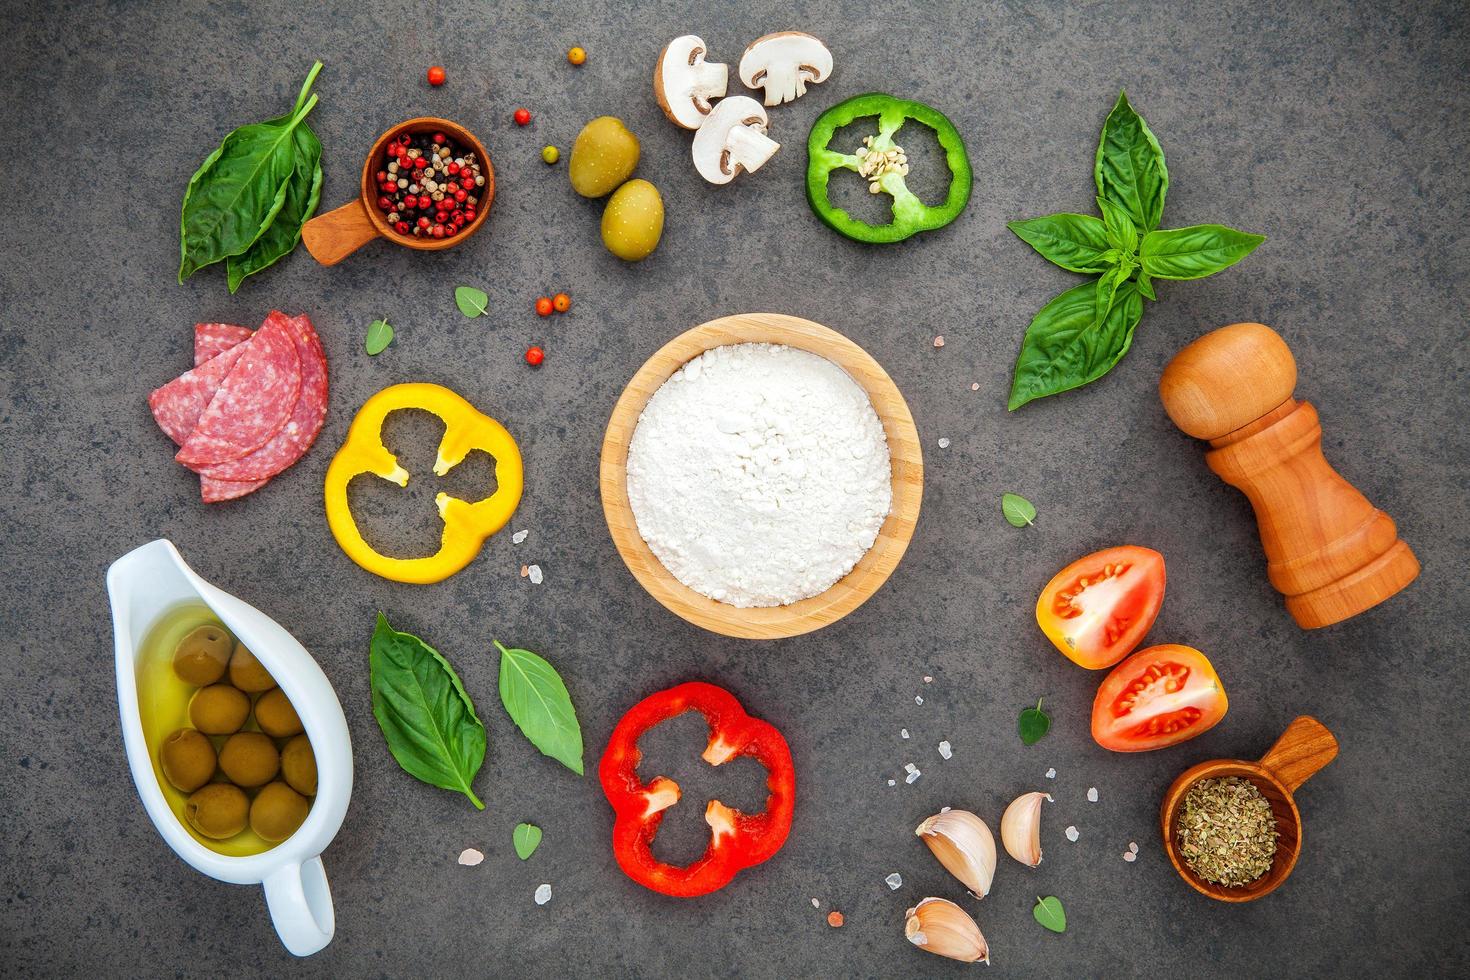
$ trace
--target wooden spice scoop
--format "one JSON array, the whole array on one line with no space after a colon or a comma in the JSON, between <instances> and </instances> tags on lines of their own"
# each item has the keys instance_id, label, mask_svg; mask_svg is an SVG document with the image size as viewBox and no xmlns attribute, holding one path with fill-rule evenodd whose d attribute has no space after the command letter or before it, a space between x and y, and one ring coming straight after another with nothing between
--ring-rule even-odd
<instances>
[{"instance_id":1,"label":"wooden spice scoop","mask_svg":"<svg viewBox=\"0 0 1470 980\"><path fill-rule=\"evenodd\" d=\"M1189 768L1174 781L1165 796L1160 810L1164 845L1173 866L1192 887L1213 899L1237 903L1257 899L1276 889L1291 873L1301 852L1303 833L1301 818L1292 794L1311 776L1334 759L1338 752L1338 743L1330 731L1313 717L1303 716L1296 718L1259 762L1223 759L1204 762ZM1253 783L1270 803L1279 835L1276 852L1269 871L1254 881L1244 886L1225 886L1203 880L1185 862L1178 850L1175 832L1178 813L1186 793L1199 779L1239 776Z\"/></svg>"},{"instance_id":2,"label":"wooden spice scoop","mask_svg":"<svg viewBox=\"0 0 1470 980\"><path fill-rule=\"evenodd\" d=\"M489 154L477 138L462 126L439 117L417 117L398 124L380 135L369 152L361 174L360 198L309 220L302 228L302 238L310 254L323 266L335 265L373 239L380 236L408 248L423 251L435 251L450 248L471 236L486 221L495 193L495 177ZM485 182L476 195L479 199L475 220L452 237L439 238L398 234L391 226L377 204L380 193L374 176L384 164L384 153L387 143L403 134L417 135L441 132L460 146L474 153L480 163Z\"/></svg>"},{"instance_id":3,"label":"wooden spice scoop","mask_svg":"<svg viewBox=\"0 0 1470 980\"><path fill-rule=\"evenodd\" d=\"M1243 491L1255 510L1272 586L1286 597L1287 610L1304 630L1322 627L1345 620L1389 598L1412 582L1421 568L1409 546L1398 538L1395 522L1337 473L1323 456L1318 413L1310 403L1295 401L1296 364L1283 338L1262 323L1236 323L1208 333L1181 350L1165 368L1158 388L1165 410L1181 431L1211 442L1206 464L1227 483Z\"/></svg>"}]
</instances>

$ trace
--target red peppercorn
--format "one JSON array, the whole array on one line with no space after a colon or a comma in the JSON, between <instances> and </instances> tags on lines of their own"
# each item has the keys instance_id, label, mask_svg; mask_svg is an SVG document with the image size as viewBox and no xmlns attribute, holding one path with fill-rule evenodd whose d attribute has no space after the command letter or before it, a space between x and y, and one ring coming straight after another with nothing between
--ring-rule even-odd
<instances>
[{"instance_id":1,"label":"red peppercorn","mask_svg":"<svg viewBox=\"0 0 1470 980\"><path fill-rule=\"evenodd\" d=\"M436 65L429 68L427 74L428 83L432 86L437 87L443 85L446 80L446 74L444 68Z\"/></svg>"},{"instance_id":2,"label":"red peppercorn","mask_svg":"<svg viewBox=\"0 0 1470 980\"><path fill-rule=\"evenodd\" d=\"M432 137L432 142L444 146L447 142L447 136L441 132L435 132Z\"/></svg>"},{"instance_id":3,"label":"red peppercorn","mask_svg":"<svg viewBox=\"0 0 1470 980\"><path fill-rule=\"evenodd\" d=\"M424 229L428 228L431 224L427 216L422 216L417 219L417 226Z\"/></svg>"},{"instance_id":4,"label":"red peppercorn","mask_svg":"<svg viewBox=\"0 0 1470 980\"><path fill-rule=\"evenodd\" d=\"M445 237L445 228L443 224L434 224L432 227L432 235L436 238L441 238Z\"/></svg>"},{"instance_id":5,"label":"red peppercorn","mask_svg":"<svg viewBox=\"0 0 1470 980\"><path fill-rule=\"evenodd\" d=\"M387 181L387 173L385 170L381 170L376 173L376 179L380 182Z\"/></svg>"},{"instance_id":6,"label":"red peppercorn","mask_svg":"<svg viewBox=\"0 0 1470 980\"><path fill-rule=\"evenodd\" d=\"M422 156L413 158L412 165L415 170L422 170L427 164L427 159Z\"/></svg>"},{"instance_id":7,"label":"red peppercorn","mask_svg":"<svg viewBox=\"0 0 1470 980\"><path fill-rule=\"evenodd\" d=\"M537 299L534 304L536 313L540 316L545 317L550 315L553 311L553 305L551 299L543 296Z\"/></svg>"},{"instance_id":8,"label":"red peppercorn","mask_svg":"<svg viewBox=\"0 0 1470 980\"><path fill-rule=\"evenodd\" d=\"M430 208L433 203L432 199L429 195L425 194L418 197L418 207L421 209L426 210Z\"/></svg>"},{"instance_id":9,"label":"red peppercorn","mask_svg":"<svg viewBox=\"0 0 1470 980\"><path fill-rule=\"evenodd\" d=\"M450 175L455 175L459 174L461 169L460 164L451 161L446 167L446 172Z\"/></svg>"},{"instance_id":10,"label":"red peppercorn","mask_svg":"<svg viewBox=\"0 0 1470 980\"><path fill-rule=\"evenodd\" d=\"M526 363L532 366L538 366L544 361L544 351L538 346L533 346L528 348L525 354L525 359Z\"/></svg>"},{"instance_id":11,"label":"red peppercorn","mask_svg":"<svg viewBox=\"0 0 1470 980\"><path fill-rule=\"evenodd\" d=\"M475 179L469 176L461 177L460 183L461 187L467 190L467 191L475 187Z\"/></svg>"},{"instance_id":12,"label":"red peppercorn","mask_svg":"<svg viewBox=\"0 0 1470 980\"><path fill-rule=\"evenodd\" d=\"M454 192L453 198L457 202L464 202L467 196L467 192L463 189L459 189Z\"/></svg>"},{"instance_id":13,"label":"red peppercorn","mask_svg":"<svg viewBox=\"0 0 1470 980\"><path fill-rule=\"evenodd\" d=\"M529 111L524 108L518 108L514 114L514 120L518 126L526 126L531 120L531 115Z\"/></svg>"},{"instance_id":14,"label":"red peppercorn","mask_svg":"<svg viewBox=\"0 0 1470 980\"><path fill-rule=\"evenodd\" d=\"M445 228L445 235L448 237L453 237L459 230L459 226L452 224L448 224L444 226Z\"/></svg>"},{"instance_id":15,"label":"red peppercorn","mask_svg":"<svg viewBox=\"0 0 1470 980\"><path fill-rule=\"evenodd\" d=\"M552 304L556 312L561 313L567 312L571 304L570 296L564 293L558 293L553 297Z\"/></svg>"},{"instance_id":16,"label":"red peppercorn","mask_svg":"<svg viewBox=\"0 0 1470 980\"><path fill-rule=\"evenodd\" d=\"M464 212L464 216L467 222L474 222L476 217L476 213L474 209L466 209Z\"/></svg>"},{"instance_id":17,"label":"red peppercorn","mask_svg":"<svg viewBox=\"0 0 1470 980\"><path fill-rule=\"evenodd\" d=\"M392 210L393 202L388 196L381 196L378 200L378 205L380 209L386 212Z\"/></svg>"},{"instance_id":18,"label":"red peppercorn","mask_svg":"<svg viewBox=\"0 0 1470 980\"><path fill-rule=\"evenodd\" d=\"M411 168L411 159L405 154L400 154L396 160L400 168L401 169Z\"/></svg>"},{"instance_id":19,"label":"red peppercorn","mask_svg":"<svg viewBox=\"0 0 1470 980\"><path fill-rule=\"evenodd\" d=\"M406 220L401 220L395 223L394 228L398 233L406 235L410 233L410 225Z\"/></svg>"}]
</instances>

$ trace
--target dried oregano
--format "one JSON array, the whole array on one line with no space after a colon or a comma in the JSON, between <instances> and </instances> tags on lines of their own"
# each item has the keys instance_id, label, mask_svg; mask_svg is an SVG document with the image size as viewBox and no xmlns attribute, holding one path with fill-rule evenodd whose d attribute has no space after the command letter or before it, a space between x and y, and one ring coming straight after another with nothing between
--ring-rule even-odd
<instances>
[{"instance_id":1,"label":"dried oregano","mask_svg":"<svg viewBox=\"0 0 1470 980\"><path fill-rule=\"evenodd\" d=\"M1179 852L1190 868L1207 881L1228 886L1246 885L1260 877L1270 869L1277 848L1278 830L1269 802L1255 785L1246 778L1232 777L1200 779L1186 793L1177 819L1176 834Z\"/></svg>"}]
</instances>

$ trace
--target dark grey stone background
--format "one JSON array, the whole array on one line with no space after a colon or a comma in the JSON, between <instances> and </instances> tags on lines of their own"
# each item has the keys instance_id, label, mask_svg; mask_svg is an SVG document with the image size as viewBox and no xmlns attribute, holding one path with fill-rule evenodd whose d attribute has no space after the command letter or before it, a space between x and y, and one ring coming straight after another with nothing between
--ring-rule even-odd
<instances>
[{"instance_id":1,"label":"dark grey stone background","mask_svg":"<svg viewBox=\"0 0 1470 980\"><path fill-rule=\"evenodd\" d=\"M18 976L957 975L960 968L903 942L902 910L927 894L964 898L911 831L941 805L971 807L995 824L1013 795L1046 788L1043 866L1030 872L1003 856L992 895L971 908L993 945L994 971L1013 976L1452 974L1470 969L1467 935L1466 508L1470 16L1462 3L885 3L630 5L586 0L573 4L7 3L0 35L4 148L0 454L5 463L0 678L0 971ZM627 574L606 533L596 486L599 438L620 388L652 350L691 325L742 309L797 313L844 331L881 361L907 396L926 448L924 512L907 558L876 598L820 634L765 645L715 637L666 613ZM123 767L103 573L111 559L156 536L169 536L202 575L270 613L312 650L336 687L353 734L357 785L346 823L325 856L339 923L334 943L309 961L293 961L272 935L260 891L199 876L165 849ZM1331 630L1298 631L1267 584L1251 513L1161 412L1154 386L1168 357L1203 331L1244 318L1272 323L1296 350L1303 395L1321 409L1331 461L1395 518L1425 566L1421 580L1386 606ZM348 201L370 140L403 117L433 112L461 120L489 144L501 183L488 228L461 248L427 257L379 241L332 270L300 252L229 297L220 267L176 285L178 204L189 174L228 130L287 108L314 57L325 61L313 123L325 147L325 208ZM670 901L629 883L611 860L608 810L592 771L615 719L645 693L696 676L722 683L787 734L801 775L796 825L780 856L700 901ZM1165 225L1218 221L1270 236L1256 254L1214 279L1159 286L1128 357L1100 384L1006 414L1009 371L1029 316L1075 278L1046 264L1004 229L1006 219L1091 207L1091 162L1100 121L1123 85L1163 141L1172 178ZM396 585L359 571L327 534L320 481L357 405L382 386L411 378L447 383L508 424L527 458L527 492L511 526L532 532L518 548L502 533L464 573L431 588ZM332 362L331 414L318 446L302 463L244 502L206 507L146 411L145 394L186 368L195 320L257 322L273 307L312 314ZM1110 755L1088 738L1087 717L1099 679L1060 658L1031 620L1036 592L1069 559L1122 541L1150 545L1168 556L1169 595L1150 641L1191 643L1212 656L1232 699L1225 722L1187 745L1140 756ZM892 248L860 248L821 227L803 201L804 136L821 109L870 89L912 96L945 110L965 135L976 174L970 210L951 228ZM1179 770L1211 756L1258 757L1294 716L1307 711L1338 733L1342 756L1300 791L1307 847L1290 882L1266 901L1231 908L1194 894L1167 865L1156 827L1158 799ZM694 175L686 135L662 119L648 81L663 42L696 31L731 65L756 35L803 28L831 42L836 77L771 116L782 150L764 171L716 190ZM392 762L369 711L367 645L375 609L433 642L456 664L491 733L478 786L488 810L411 780ZM621 115L644 142L639 174L660 186L669 213L663 245L647 262L622 265L597 244L601 203L580 200L538 154L602 112ZM528 746L498 705L492 636L542 651L558 665L577 699L590 775L579 780ZM759 801L757 770L703 774L669 820L670 844L695 849L704 797ZM379 532L407 543L433 532L432 476L421 494L387 500ZM1042 695L1055 723L1046 741L1022 748L1015 714ZM1034 529L1011 529L998 511L1002 490L1024 492L1041 511ZM1055 937L1030 919L1035 895L1061 896L1071 928ZM490 292L491 316L464 320L450 294L462 282ZM692 727L657 750L678 777L700 747ZM540 852L518 862L510 832L523 819L546 829ZM364 329L385 314L399 330L386 354L363 354ZM571 315L539 321L530 302L560 289L575 297ZM539 372L519 360L531 341L548 350ZM467 845L488 854L477 869L454 863ZM442 90L422 82L433 62L450 72ZM537 588L516 573L534 560L547 576ZM590 51L580 70L562 58L573 43ZM528 130L509 120L521 104L536 115ZM531 902L539 882L555 887L548 907ZM925 774L903 786L905 761Z\"/></svg>"}]
</instances>

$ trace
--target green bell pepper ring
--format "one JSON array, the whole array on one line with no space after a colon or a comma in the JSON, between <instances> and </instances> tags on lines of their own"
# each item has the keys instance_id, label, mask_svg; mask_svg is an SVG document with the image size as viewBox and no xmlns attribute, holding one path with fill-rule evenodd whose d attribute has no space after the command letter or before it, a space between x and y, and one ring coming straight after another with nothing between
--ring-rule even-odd
<instances>
[{"instance_id":1,"label":"green bell pepper ring","mask_svg":"<svg viewBox=\"0 0 1470 980\"><path fill-rule=\"evenodd\" d=\"M972 185L972 172L962 138L949 119L929 105L872 92L851 98L828 109L816 120L808 138L807 200L822 222L849 239L870 243L894 243L918 233L941 228L956 219L967 205ZM952 177L944 204L928 207L905 186L903 176L909 169L901 147L894 142L895 135L908 119L929 126L936 134ZM829 200L828 182L833 171L839 168L849 169L892 198L893 222L876 226L853 218ZM852 155L827 148L837 131L858 118L877 116L880 130Z\"/></svg>"}]
</instances>

